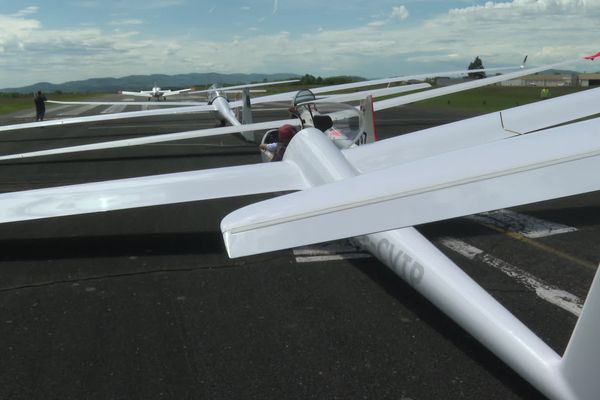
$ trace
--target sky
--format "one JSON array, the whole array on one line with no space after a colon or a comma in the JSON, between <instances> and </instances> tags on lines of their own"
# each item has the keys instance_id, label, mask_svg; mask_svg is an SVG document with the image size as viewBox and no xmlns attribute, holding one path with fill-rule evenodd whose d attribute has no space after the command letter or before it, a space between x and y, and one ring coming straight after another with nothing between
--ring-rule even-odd
<instances>
[{"instance_id":1,"label":"sky","mask_svg":"<svg viewBox=\"0 0 600 400\"><path fill-rule=\"evenodd\" d=\"M486 67L518 65L526 54L531 65L541 65L573 59L600 51L600 0L516 0L510 1L366 0L221 0L217 1L195 0L0 0L0 88L24 86L42 81L57 83L81 79L158 73L173 74L198 72L241 73L308 73L316 76L355 75L371 78L463 69L478 55ZM591 72L600 70L600 60L572 65L574 69Z\"/></svg>"}]
</instances>

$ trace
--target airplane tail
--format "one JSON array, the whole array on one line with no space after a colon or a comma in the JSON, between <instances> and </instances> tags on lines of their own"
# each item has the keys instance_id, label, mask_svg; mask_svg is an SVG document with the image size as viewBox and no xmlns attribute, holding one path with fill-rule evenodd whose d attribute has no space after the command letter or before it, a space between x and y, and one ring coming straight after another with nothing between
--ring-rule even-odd
<instances>
[{"instance_id":1,"label":"airplane tail","mask_svg":"<svg viewBox=\"0 0 600 400\"><path fill-rule=\"evenodd\" d=\"M249 124L253 123L251 104L249 90L248 88L243 88L242 93L242 121L241 119L242 124ZM246 131L241 133L245 140L256 143L260 143L260 138L256 139L254 131Z\"/></svg>"},{"instance_id":2,"label":"airplane tail","mask_svg":"<svg viewBox=\"0 0 600 400\"><path fill-rule=\"evenodd\" d=\"M373 96L369 95L365 99L361 100L360 105L360 109L363 114L363 121L364 125L363 132L357 139L356 144L359 145L375 142L377 140L376 127L375 116L373 104Z\"/></svg>"},{"instance_id":3,"label":"airplane tail","mask_svg":"<svg viewBox=\"0 0 600 400\"><path fill-rule=\"evenodd\" d=\"M581 314L576 325L561 362L561 371L568 385L575 394L577 399L589 399L596 398L600 392L600 381L597 374L600 369L600 348L598 334L600 330L600 267L596 274L589 291Z\"/></svg>"}]
</instances>

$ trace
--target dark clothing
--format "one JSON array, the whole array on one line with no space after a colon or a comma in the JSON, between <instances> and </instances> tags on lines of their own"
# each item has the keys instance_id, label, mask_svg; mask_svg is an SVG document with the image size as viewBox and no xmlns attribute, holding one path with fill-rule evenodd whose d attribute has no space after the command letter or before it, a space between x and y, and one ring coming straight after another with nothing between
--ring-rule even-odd
<instances>
[{"instance_id":1,"label":"dark clothing","mask_svg":"<svg viewBox=\"0 0 600 400\"><path fill-rule=\"evenodd\" d=\"M36 95L34 99L35 104L36 108L36 121L43 121L45 113L45 104L46 98L43 94L41 95Z\"/></svg>"}]
</instances>

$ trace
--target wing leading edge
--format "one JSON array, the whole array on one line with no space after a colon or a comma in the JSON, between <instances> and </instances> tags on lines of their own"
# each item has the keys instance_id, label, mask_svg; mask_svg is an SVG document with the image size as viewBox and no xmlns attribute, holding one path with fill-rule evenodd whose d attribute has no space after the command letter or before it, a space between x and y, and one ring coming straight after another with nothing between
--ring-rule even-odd
<instances>
[{"instance_id":1,"label":"wing leading edge","mask_svg":"<svg viewBox=\"0 0 600 400\"><path fill-rule=\"evenodd\" d=\"M245 195L274 192L307 189L307 184L301 171L293 163L280 162L229 167L201 171L194 171L108 181L0 194L0 222L11 222L118 210Z\"/></svg>"},{"instance_id":2,"label":"wing leading edge","mask_svg":"<svg viewBox=\"0 0 600 400\"><path fill-rule=\"evenodd\" d=\"M596 171L600 168L600 138L596 133L600 127L600 119L594 119L442 154L317 187L247 206L232 213L223 220L221 227L230 256L235 257L345 238L410 226L466 215L598 190L600 186Z\"/></svg>"}]
</instances>

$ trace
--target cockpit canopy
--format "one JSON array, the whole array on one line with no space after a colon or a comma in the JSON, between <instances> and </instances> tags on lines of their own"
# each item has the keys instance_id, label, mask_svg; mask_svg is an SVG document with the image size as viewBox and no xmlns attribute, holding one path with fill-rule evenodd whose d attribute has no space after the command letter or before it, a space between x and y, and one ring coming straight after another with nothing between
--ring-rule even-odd
<instances>
[{"instance_id":1,"label":"cockpit canopy","mask_svg":"<svg viewBox=\"0 0 600 400\"><path fill-rule=\"evenodd\" d=\"M326 134L335 143L338 148L347 148L354 144L363 131L363 118L361 114L355 107L342 103L323 102L316 100L314 95L308 90L301 90L294 99L294 105L293 110L295 114L301 121L302 128L311 127L317 128ZM302 102L305 98L308 102Z\"/></svg>"}]
</instances>

